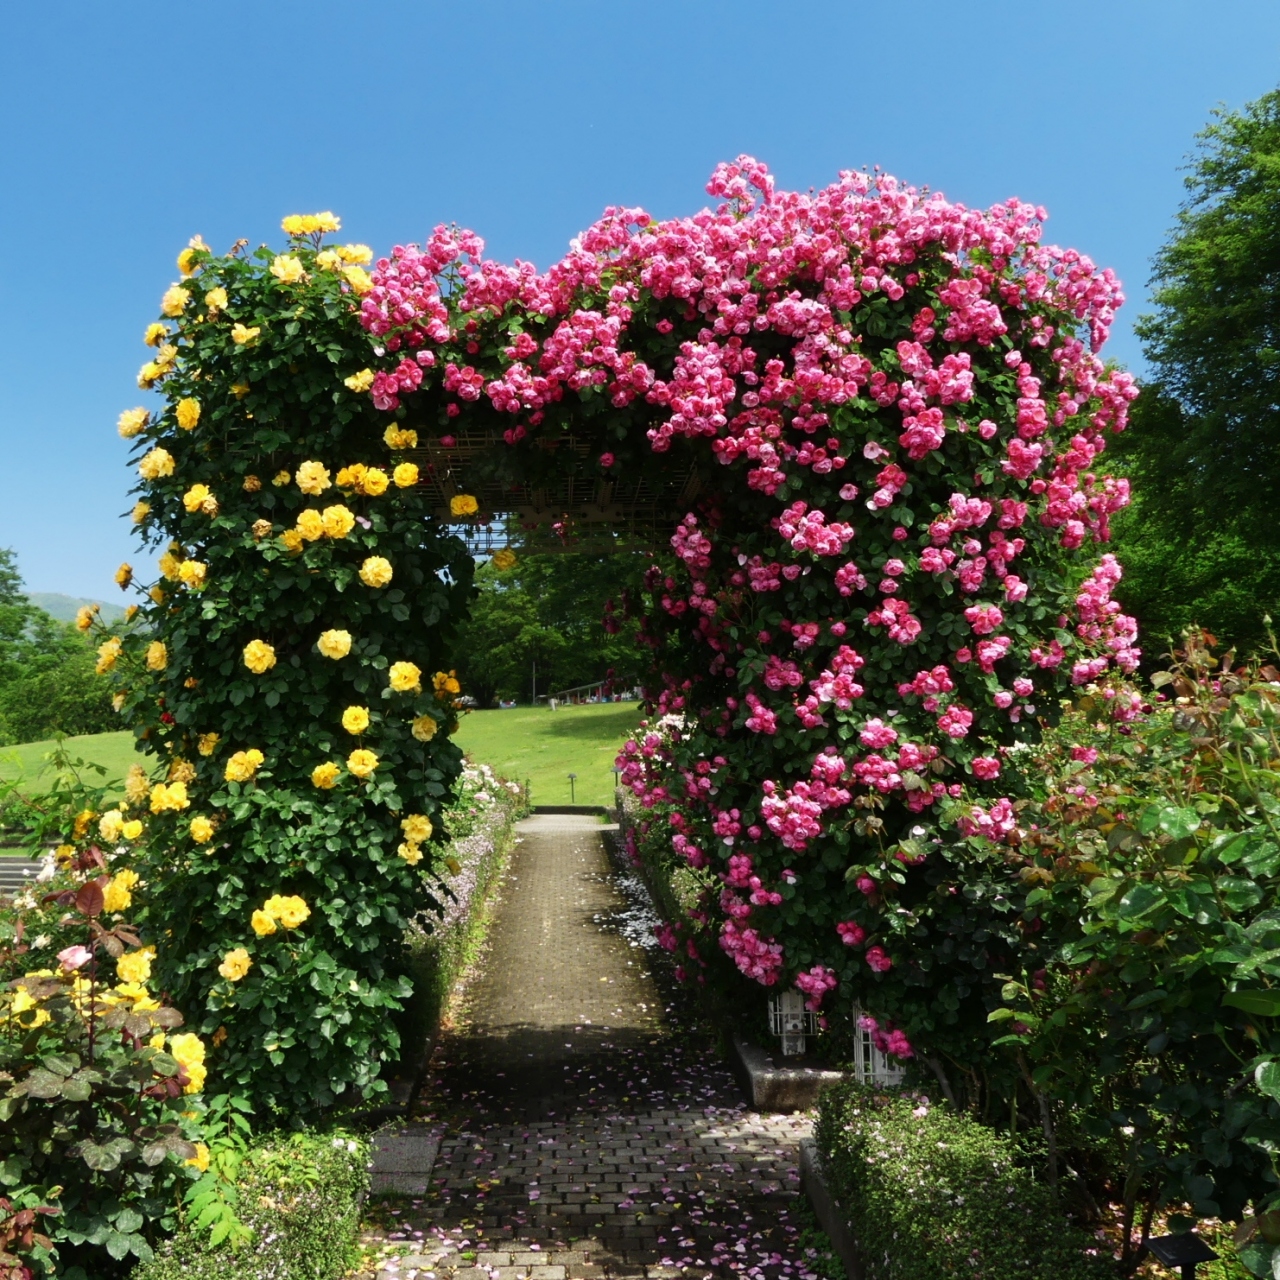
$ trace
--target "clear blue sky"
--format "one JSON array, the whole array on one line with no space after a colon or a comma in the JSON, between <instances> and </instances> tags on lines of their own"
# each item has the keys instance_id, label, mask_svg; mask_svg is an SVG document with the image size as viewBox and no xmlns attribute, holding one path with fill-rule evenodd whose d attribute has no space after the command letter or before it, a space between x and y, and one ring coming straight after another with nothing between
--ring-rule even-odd
<instances>
[{"instance_id":1,"label":"clear blue sky","mask_svg":"<svg viewBox=\"0 0 1280 1280\"><path fill-rule=\"evenodd\" d=\"M1280 5L1274 0L1023 0L846 0L842 2L473 0L458 4L255 0L155 5L49 1L6 6L0 68L0 439L3 446L0 545L14 547L30 589L119 599L110 577L120 560L136 558L124 512L131 477L113 424L120 410L144 401L133 380L145 354L139 338L174 274L174 255L196 231L221 251L238 237L278 240L282 215L330 208L344 218L344 234L383 251L452 219L478 230L496 256L548 263L608 203L641 204L659 217L692 211L707 202L702 187L715 161L748 152L768 162L783 186L823 185L841 169L873 164L974 206L1018 195L1050 209L1049 237L1118 269L1130 299L1108 351L1136 367L1141 357L1129 329L1142 304L1150 262L1182 197L1179 166L1216 103L1237 107L1280 84Z\"/></svg>"}]
</instances>

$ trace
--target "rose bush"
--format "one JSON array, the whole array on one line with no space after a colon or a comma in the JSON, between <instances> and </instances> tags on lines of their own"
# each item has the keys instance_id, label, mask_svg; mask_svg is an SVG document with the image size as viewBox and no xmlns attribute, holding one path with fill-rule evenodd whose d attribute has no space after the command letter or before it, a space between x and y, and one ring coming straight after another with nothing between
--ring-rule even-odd
<instances>
[{"instance_id":1,"label":"rose bush","mask_svg":"<svg viewBox=\"0 0 1280 1280\"><path fill-rule=\"evenodd\" d=\"M363 392L373 348L351 314L367 283L362 246L321 247L337 220L318 215L289 223L288 251L216 256L198 242L179 257L183 280L169 289L146 339L156 350L138 381L163 393L163 408L122 414L120 432L134 442L140 479L134 517L142 542L161 550L159 582L146 583L122 569L121 580L146 593L133 632L103 637L98 664L116 680L122 712L154 759L157 776L143 806L147 829L133 862L143 882L138 923L157 944L157 977L209 1042L223 1086L271 1109L303 1114L347 1097L377 1094L381 1064L396 1055L395 1013L409 993L400 957L401 938L413 913L432 904L432 822L462 763L448 736L457 722L447 669L453 623L469 592L473 565L459 540L429 527L414 465L400 460L413 432L391 431Z\"/></svg>"}]
</instances>

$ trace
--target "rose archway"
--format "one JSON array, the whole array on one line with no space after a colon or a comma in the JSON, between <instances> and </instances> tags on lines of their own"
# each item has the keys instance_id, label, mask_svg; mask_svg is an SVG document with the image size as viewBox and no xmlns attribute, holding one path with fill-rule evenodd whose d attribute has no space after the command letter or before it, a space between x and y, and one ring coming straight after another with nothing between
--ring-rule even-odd
<instances>
[{"instance_id":1,"label":"rose archway","mask_svg":"<svg viewBox=\"0 0 1280 1280\"><path fill-rule=\"evenodd\" d=\"M1134 385L1097 356L1120 296L1114 278L1077 254L1041 245L1043 212L1015 201L980 212L859 172L813 195L777 192L763 167L745 157L712 176L715 210L660 224L638 209L609 209L548 272L487 261L478 237L447 228L372 265L362 246L324 247L331 216L286 221L288 251L217 257L198 243L179 260L187 279L167 293L143 381L164 391L164 410L126 414L121 429L139 440L141 536L168 548L140 630L104 645L102 665L120 672L122 708L168 769L146 802L152 814L143 860L164 982L217 1043L219 1069L280 1106L322 1105L346 1087L369 1091L392 1044L385 1014L408 994L390 962L404 921L430 881L432 818L457 771L450 638L469 591L471 559L449 524L515 510L567 538L632 519L654 551L639 609L654 658L646 692L663 729L627 748L624 779L663 820L659 835L702 883L698 936L680 939L695 967L717 945L750 981L799 985L815 1008L838 984L859 995L911 965L907 935L888 922L928 855L931 818L964 798L963 824L989 834L1011 829L1007 756L1069 686L1134 668L1134 628L1109 598L1120 569L1097 549L1127 490L1095 469L1107 432L1122 429ZM314 1086L317 1054L333 1078Z\"/></svg>"}]
</instances>

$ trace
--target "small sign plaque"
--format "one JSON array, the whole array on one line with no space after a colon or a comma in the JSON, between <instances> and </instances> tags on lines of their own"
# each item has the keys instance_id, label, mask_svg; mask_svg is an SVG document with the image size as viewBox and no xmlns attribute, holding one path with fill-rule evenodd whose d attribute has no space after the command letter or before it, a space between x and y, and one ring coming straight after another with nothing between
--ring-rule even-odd
<instances>
[{"instance_id":1,"label":"small sign plaque","mask_svg":"<svg viewBox=\"0 0 1280 1280\"><path fill-rule=\"evenodd\" d=\"M1147 1248L1154 1257L1165 1266L1182 1269L1184 1280L1193 1280L1196 1264L1216 1260L1219 1255L1200 1237L1192 1233L1184 1233L1147 1240Z\"/></svg>"}]
</instances>

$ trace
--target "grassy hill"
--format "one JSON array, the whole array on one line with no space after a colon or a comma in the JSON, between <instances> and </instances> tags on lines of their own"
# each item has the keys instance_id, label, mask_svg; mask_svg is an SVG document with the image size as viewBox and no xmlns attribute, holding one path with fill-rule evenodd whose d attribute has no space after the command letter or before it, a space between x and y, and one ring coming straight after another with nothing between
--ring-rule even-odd
<instances>
[{"instance_id":1,"label":"grassy hill","mask_svg":"<svg viewBox=\"0 0 1280 1280\"><path fill-rule=\"evenodd\" d=\"M123 617L124 608L116 604L82 598L73 597L59 593L32 592L27 594L28 601L56 619L67 622L74 621L78 610L84 605L99 604L103 621L111 624Z\"/></svg>"},{"instance_id":2,"label":"grassy hill","mask_svg":"<svg viewBox=\"0 0 1280 1280\"><path fill-rule=\"evenodd\" d=\"M546 707L471 712L464 717L457 736L458 744L476 760L487 763L502 775L522 783L529 779L534 804L570 804L569 771L577 774L574 789L576 803L609 805L613 803L614 777L611 768L618 748L640 719L638 705L633 703L562 708L554 712ZM104 767L111 782L122 780L130 765L146 759L135 752L133 735L125 731L66 739L68 753ZM50 741L0 748L0 780L18 781L26 788L38 789L49 777L47 758L55 745Z\"/></svg>"}]
</instances>

